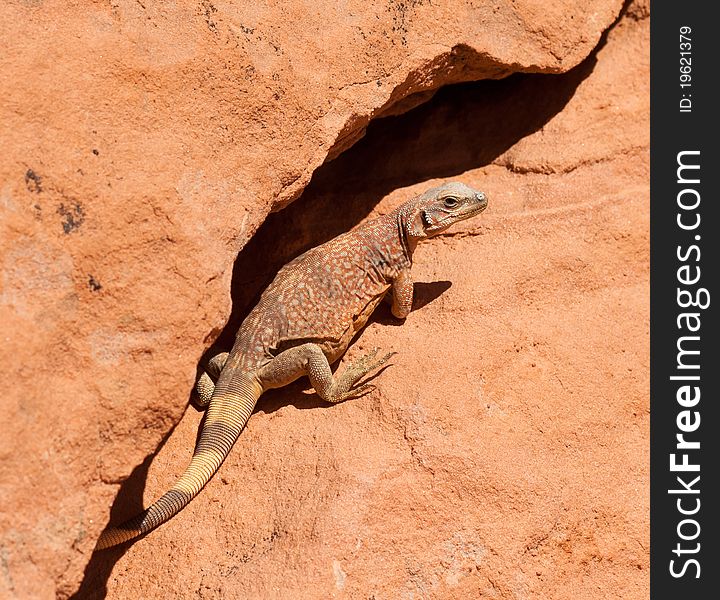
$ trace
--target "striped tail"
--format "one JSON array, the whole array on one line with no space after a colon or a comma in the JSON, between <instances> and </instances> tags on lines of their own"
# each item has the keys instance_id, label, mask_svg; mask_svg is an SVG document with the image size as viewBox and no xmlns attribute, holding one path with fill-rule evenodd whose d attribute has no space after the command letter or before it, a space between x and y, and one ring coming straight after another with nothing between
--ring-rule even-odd
<instances>
[{"instance_id":1,"label":"striped tail","mask_svg":"<svg viewBox=\"0 0 720 600\"><path fill-rule=\"evenodd\" d=\"M205 422L196 448L190 463L186 470L173 487L148 508L136 517L115 528L106 529L101 535L96 545L96 550L102 549L117 545L145 534L168 520L185 507L200 491L216 472L229 453L251 414L257 401L263 390L256 378L247 375L237 376L224 372L224 377L219 381L209 406Z\"/></svg>"}]
</instances>

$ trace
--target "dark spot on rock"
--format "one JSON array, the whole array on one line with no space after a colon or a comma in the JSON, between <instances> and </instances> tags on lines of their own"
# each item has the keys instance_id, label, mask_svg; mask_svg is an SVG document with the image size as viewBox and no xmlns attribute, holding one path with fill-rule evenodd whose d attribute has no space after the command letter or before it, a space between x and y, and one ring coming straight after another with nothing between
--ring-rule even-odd
<instances>
[{"instance_id":1,"label":"dark spot on rock","mask_svg":"<svg viewBox=\"0 0 720 600\"><path fill-rule=\"evenodd\" d=\"M27 169L25 176L25 181L27 189L32 192L37 193L42 192L42 178L31 169Z\"/></svg>"},{"instance_id":2,"label":"dark spot on rock","mask_svg":"<svg viewBox=\"0 0 720 600\"><path fill-rule=\"evenodd\" d=\"M93 275L89 275L88 284L91 291L98 291L102 289L102 285L95 279Z\"/></svg>"},{"instance_id":3,"label":"dark spot on rock","mask_svg":"<svg viewBox=\"0 0 720 600\"><path fill-rule=\"evenodd\" d=\"M205 21L210 31L217 34L217 24L212 16L213 14L217 12L217 8L208 0L203 0L202 4L204 12Z\"/></svg>"},{"instance_id":4,"label":"dark spot on rock","mask_svg":"<svg viewBox=\"0 0 720 600\"><path fill-rule=\"evenodd\" d=\"M92 153L97 156L99 155L99 150L97 149L92 149Z\"/></svg>"},{"instance_id":5,"label":"dark spot on rock","mask_svg":"<svg viewBox=\"0 0 720 600\"><path fill-rule=\"evenodd\" d=\"M62 218L62 225L64 233L68 234L77 229L84 222L85 216L83 207L77 202L73 202L70 206L63 203L58 207L57 212Z\"/></svg>"}]
</instances>

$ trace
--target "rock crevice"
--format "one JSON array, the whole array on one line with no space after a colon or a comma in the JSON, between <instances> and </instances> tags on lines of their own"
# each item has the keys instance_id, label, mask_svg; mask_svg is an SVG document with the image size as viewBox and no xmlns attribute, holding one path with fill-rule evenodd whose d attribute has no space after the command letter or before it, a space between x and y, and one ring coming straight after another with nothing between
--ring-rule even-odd
<instances>
[{"instance_id":1,"label":"rock crevice","mask_svg":"<svg viewBox=\"0 0 720 600\"><path fill-rule=\"evenodd\" d=\"M622 9L619 1L539 3L532 0L475 4L462 2L359 2L271 6L185 0L171 4L7 2L0 9L0 134L4 155L0 165L0 320L3 324L2 362L10 387L2 402L8 434L0 443L2 558L0 596L63 597L76 590L118 489L107 483L125 481L137 465L126 509L141 505L149 449L156 448L182 416L198 358L217 331L223 343L255 294L281 263L309 244L322 242L436 177L490 177L548 176L581 177L586 168L614 168L611 153L628 151L631 127L613 143L601 133L638 108L616 95L609 109L590 96L585 110L571 101L583 87L611 88L590 54ZM535 179L498 203L520 210L544 184ZM589 152L568 133L580 124L599 140ZM643 39L618 33L615 41L641 57ZM94 562L84 582L100 579L103 588L111 572ZM628 12L639 29L648 7L640 1ZM425 273L431 280L463 281L462 273ZM357 576L342 563L345 589L352 589ZM162 487L157 476L147 476L151 495ZM487 237L457 235L447 243ZM183 464L189 448L178 450L177 465ZM587 110L595 110L597 130L587 118ZM501 164L524 170L525 175L508 172ZM367 494L389 491L369 486ZM442 293L427 306L445 301ZM461 82L500 79L471 85Z\"/></svg>"}]
</instances>

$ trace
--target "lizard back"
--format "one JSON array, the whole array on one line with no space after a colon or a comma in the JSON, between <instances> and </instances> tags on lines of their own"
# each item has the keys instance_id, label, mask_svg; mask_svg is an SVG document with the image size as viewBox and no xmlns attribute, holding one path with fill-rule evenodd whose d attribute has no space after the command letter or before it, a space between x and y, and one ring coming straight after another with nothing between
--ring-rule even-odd
<instances>
[{"instance_id":1,"label":"lizard back","mask_svg":"<svg viewBox=\"0 0 720 600\"><path fill-rule=\"evenodd\" d=\"M392 280L400 269L409 265L410 260L405 251L398 232L397 214L391 213L309 250L284 266L263 293L257 304L247 316L238 332L233 352L242 371L257 369L285 349L308 342L318 343L331 362L340 357L354 335L366 322L372 312L390 288Z\"/></svg>"}]
</instances>

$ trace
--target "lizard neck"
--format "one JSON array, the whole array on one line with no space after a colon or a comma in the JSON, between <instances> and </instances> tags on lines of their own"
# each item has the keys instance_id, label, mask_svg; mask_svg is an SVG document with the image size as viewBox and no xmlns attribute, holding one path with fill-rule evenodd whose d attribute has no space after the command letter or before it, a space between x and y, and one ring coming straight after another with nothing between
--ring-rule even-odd
<instances>
[{"instance_id":1,"label":"lizard neck","mask_svg":"<svg viewBox=\"0 0 720 600\"><path fill-rule=\"evenodd\" d=\"M410 264L412 264L412 257L418 242L418 240L409 235L408 228L409 212L407 209L407 205L402 205L397 211L395 218L398 236L403 252Z\"/></svg>"}]
</instances>

